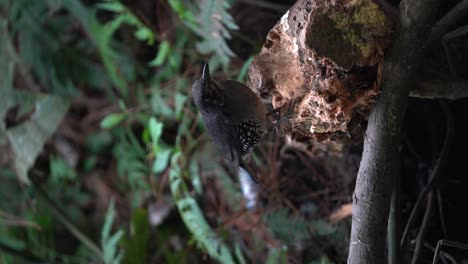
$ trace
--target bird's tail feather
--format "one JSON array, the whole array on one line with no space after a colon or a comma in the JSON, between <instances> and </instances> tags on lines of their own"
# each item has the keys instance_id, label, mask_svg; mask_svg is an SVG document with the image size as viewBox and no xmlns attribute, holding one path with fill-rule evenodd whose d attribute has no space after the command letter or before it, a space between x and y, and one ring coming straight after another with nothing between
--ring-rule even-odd
<instances>
[{"instance_id":1,"label":"bird's tail feather","mask_svg":"<svg viewBox=\"0 0 468 264\"><path fill-rule=\"evenodd\" d=\"M239 180L243 195L246 200L246 208L249 210L253 210L257 208L258 198L258 184L254 181L254 177L245 169L241 166L240 165L238 172Z\"/></svg>"}]
</instances>

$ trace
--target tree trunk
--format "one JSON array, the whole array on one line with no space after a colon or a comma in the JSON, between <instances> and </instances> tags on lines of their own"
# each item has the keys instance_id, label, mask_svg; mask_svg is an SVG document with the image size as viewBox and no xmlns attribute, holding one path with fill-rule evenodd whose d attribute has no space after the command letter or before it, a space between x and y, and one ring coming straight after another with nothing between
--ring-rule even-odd
<instances>
[{"instance_id":1,"label":"tree trunk","mask_svg":"<svg viewBox=\"0 0 468 264\"><path fill-rule=\"evenodd\" d=\"M249 70L249 86L275 107L281 107L294 98L302 98L301 103L295 108L296 114L290 120L292 132L311 137L316 141L326 141L331 150L337 150L356 136L360 136L370 110L364 144L364 149L353 197L353 214L348 263L385 263L385 239L393 180L398 176L400 132L410 90L417 86L418 69L426 51L426 41L432 20L435 16L437 0L402 0L398 20L391 47L385 55L385 64L383 51L390 39L391 23L375 2L368 0L346 1L321 1L299 0L283 17L267 36L267 40L259 55L255 58Z\"/></svg>"},{"instance_id":2,"label":"tree trunk","mask_svg":"<svg viewBox=\"0 0 468 264\"><path fill-rule=\"evenodd\" d=\"M348 263L385 263L385 240L392 186L394 179L398 177L400 132L410 90L415 85L417 72L424 55L427 35L436 9L437 0L419 1L403 0L400 5L400 19L394 42L388 53L383 72L383 81L382 90L370 115L364 143L364 149L353 198L353 214L350 247Z\"/></svg>"}]
</instances>

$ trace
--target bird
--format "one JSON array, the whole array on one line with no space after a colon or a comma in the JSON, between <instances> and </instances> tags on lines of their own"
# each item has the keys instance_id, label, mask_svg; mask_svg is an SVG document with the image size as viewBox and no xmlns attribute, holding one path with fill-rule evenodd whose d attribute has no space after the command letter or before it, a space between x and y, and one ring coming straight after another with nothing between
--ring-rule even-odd
<instances>
[{"instance_id":1,"label":"bird","mask_svg":"<svg viewBox=\"0 0 468 264\"><path fill-rule=\"evenodd\" d=\"M231 80L215 81L210 76L208 63L204 63L201 78L195 81L192 87L192 94L193 100L201 115L207 130L217 147L222 153L225 159L232 163L236 169L243 168L249 172L255 183L259 183L247 162L250 153L255 146L259 144L264 135L268 133L268 111L266 107L262 102L258 95L245 85L239 82Z\"/></svg>"}]
</instances>

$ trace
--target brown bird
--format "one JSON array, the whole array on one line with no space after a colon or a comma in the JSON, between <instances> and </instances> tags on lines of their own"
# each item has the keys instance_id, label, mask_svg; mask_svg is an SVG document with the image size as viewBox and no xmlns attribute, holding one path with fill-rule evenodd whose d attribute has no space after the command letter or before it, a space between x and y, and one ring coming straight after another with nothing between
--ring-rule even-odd
<instances>
[{"instance_id":1,"label":"brown bird","mask_svg":"<svg viewBox=\"0 0 468 264\"><path fill-rule=\"evenodd\" d=\"M258 96L249 88L243 84L232 80L227 80L216 82L210 78L208 62L203 67L202 77L195 82L192 87L192 91L193 99L202 116L205 125L215 144L221 151L226 159L232 163L237 170L241 166L251 173L251 169L244 162L251 151L261 140L269 130L267 126L267 119L268 111ZM255 175L250 175L256 183Z\"/></svg>"}]
</instances>

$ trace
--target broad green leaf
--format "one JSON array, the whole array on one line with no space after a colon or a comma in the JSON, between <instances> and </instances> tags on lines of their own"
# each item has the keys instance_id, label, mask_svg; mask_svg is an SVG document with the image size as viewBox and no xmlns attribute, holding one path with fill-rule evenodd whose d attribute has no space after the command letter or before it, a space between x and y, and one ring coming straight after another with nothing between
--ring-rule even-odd
<instances>
[{"instance_id":1,"label":"broad green leaf","mask_svg":"<svg viewBox=\"0 0 468 264\"><path fill-rule=\"evenodd\" d=\"M171 50L170 45L171 44L167 41L165 40L160 43L157 55L156 56L150 63L149 61L149 66L160 66L165 62L167 57L168 57Z\"/></svg>"},{"instance_id":2,"label":"broad green leaf","mask_svg":"<svg viewBox=\"0 0 468 264\"><path fill-rule=\"evenodd\" d=\"M168 149L161 150L156 153L155 155L155 159L153 165L153 172L156 174L158 174L164 171L167 167L169 163L171 152L172 154L172 149Z\"/></svg>"},{"instance_id":3,"label":"broad green leaf","mask_svg":"<svg viewBox=\"0 0 468 264\"><path fill-rule=\"evenodd\" d=\"M153 151L156 153L159 147L159 141L162 134L163 124L155 119L154 117L150 117L148 125L150 134L153 144Z\"/></svg>"},{"instance_id":4,"label":"broad green leaf","mask_svg":"<svg viewBox=\"0 0 468 264\"><path fill-rule=\"evenodd\" d=\"M35 104L35 110L30 119L23 123L7 130L8 139L14 155L14 167L19 178L25 183L29 183L27 175L28 170L34 163L38 155L41 151L45 142L55 131L66 112L69 106L69 102L63 98L50 95L46 95L38 99Z\"/></svg>"},{"instance_id":5,"label":"broad green leaf","mask_svg":"<svg viewBox=\"0 0 468 264\"><path fill-rule=\"evenodd\" d=\"M123 113L117 113L113 114L110 114L103 119L100 123L101 128L109 129L115 126L125 119L126 115Z\"/></svg>"},{"instance_id":6,"label":"broad green leaf","mask_svg":"<svg viewBox=\"0 0 468 264\"><path fill-rule=\"evenodd\" d=\"M130 233L124 242L125 252L122 263L147 263L148 246L150 235L150 226L148 220L148 214L146 210L142 209L138 209L133 212L132 216L130 229Z\"/></svg>"},{"instance_id":7,"label":"broad green leaf","mask_svg":"<svg viewBox=\"0 0 468 264\"><path fill-rule=\"evenodd\" d=\"M138 40L143 41L147 41L148 46L149 45L153 45L154 43L155 36L154 34L148 27L140 25L140 26L135 33L135 36Z\"/></svg>"},{"instance_id":8,"label":"broad green leaf","mask_svg":"<svg viewBox=\"0 0 468 264\"><path fill-rule=\"evenodd\" d=\"M125 10L125 6L124 6L119 2L100 2L102 3L98 3L97 6L100 10L101 9L117 13L123 12Z\"/></svg>"}]
</instances>

